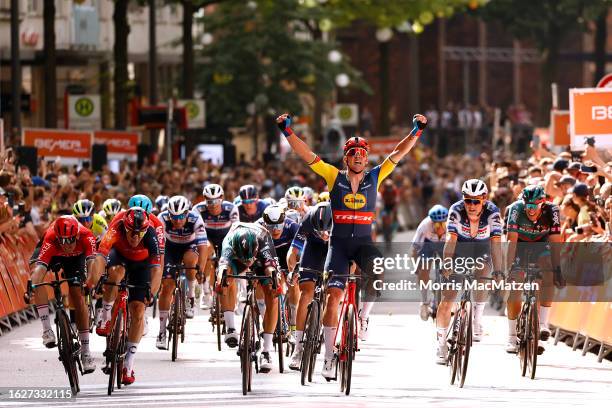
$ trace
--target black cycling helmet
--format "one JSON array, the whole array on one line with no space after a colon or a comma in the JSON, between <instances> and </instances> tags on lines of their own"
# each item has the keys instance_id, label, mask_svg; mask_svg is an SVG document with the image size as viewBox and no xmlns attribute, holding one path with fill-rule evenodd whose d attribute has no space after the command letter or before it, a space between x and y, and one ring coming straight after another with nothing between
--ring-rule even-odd
<instances>
[{"instance_id":1,"label":"black cycling helmet","mask_svg":"<svg viewBox=\"0 0 612 408\"><path fill-rule=\"evenodd\" d=\"M231 244L237 259L245 263L251 261L256 257L258 250L258 242L256 234L254 231L248 228L239 228L232 237Z\"/></svg>"},{"instance_id":2,"label":"black cycling helmet","mask_svg":"<svg viewBox=\"0 0 612 408\"><path fill-rule=\"evenodd\" d=\"M324 232L330 231L333 225L333 216L330 202L321 202L316 205L311 211L309 216L312 225L315 231Z\"/></svg>"},{"instance_id":3,"label":"black cycling helmet","mask_svg":"<svg viewBox=\"0 0 612 408\"><path fill-rule=\"evenodd\" d=\"M245 200L255 199L259 198L257 188L253 185L248 184L250 185L244 185L240 188L239 193L240 198L244 201Z\"/></svg>"}]
</instances>

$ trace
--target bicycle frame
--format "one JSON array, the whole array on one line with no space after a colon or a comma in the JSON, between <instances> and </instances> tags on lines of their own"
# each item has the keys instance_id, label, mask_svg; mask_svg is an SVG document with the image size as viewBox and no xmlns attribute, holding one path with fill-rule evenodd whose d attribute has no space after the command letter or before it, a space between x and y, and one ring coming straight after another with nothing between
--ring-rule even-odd
<instances>
[{"instance_id":1,"label":"bicycle frame","mask_svg":"<svg viewBox=\"0 0 612 408\"><path fill-rule=\"evenodd\" d=\"M350 274L348 275L336 275L335 277L343 278L346 277L348 278L346 291L345 292L343 302L336 329L336 335L333 343L336 344L342 323L343 323L343 317L347 312L349 304L353 306L355 312L353 316L356 330L359 332L359 320L357 317L358 313L357 288L357 283L358 275ZM344 335L342 335L339 349L340 353L338 361L343 362L347 360L347 356L345 351L346 347L346 339ZM359 351L358 336L356 336L355 343L355 349Z\"/></svg>"}]
</instances>

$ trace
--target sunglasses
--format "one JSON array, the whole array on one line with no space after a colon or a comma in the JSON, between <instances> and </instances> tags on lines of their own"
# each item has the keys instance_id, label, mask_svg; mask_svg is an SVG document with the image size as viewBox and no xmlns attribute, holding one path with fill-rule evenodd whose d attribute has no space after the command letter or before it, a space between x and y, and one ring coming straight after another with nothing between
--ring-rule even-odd
<instances>
[{"instance_id":1,"label":"sunglasses","mask_svg":"<svg viewBox=\"0 0 612 408\"><path fill-rule=\"evenodd\" d=\"M358 152L359 154L359 156L364 157L368 155L368 153L366 149L362 148L351 148L346 154L346 156L352 157L357 155Z\"/></svg>"},{"instance_id":2,"label":"sunglasses","mask_svg":"<svg viewBox=\"0 0 612 408\"><path fill-rule=\"evenodd\" d=\"M258 200L256 199L247 199L240 201L244 204L251 204L256 202Z\"/></svg>"},{"instance_id":3,"label":"sunglasses","mask_svg":"<svg viewBox=\"0 0 612 408\"><path fill-rule=\"evenodd\" d=\"M171 219L176 221L178 220L182 220L186 218L187 217L187 213L182 213L184 214L175 215L171 215L170 217Z\"/></svg>"},{"instance_id":4,"label":"sunglasses","mask_svg":"<svg viewBox=\"0 0 612 408\"><path fill-rule=\"evenodd\" d=\"M480 199L476 199L464 198L464 203L471 205L477 205L481 204L483 200Z\"/></svg>"},{"instance_id":5,"label":"sunglasses","mask_svg":"<svg viewBox=\"0 0 612 408\"><path fill-rule=\"evenodd\" d=\"M277 231L282 230L284 226L284 222L283 224L265 224L265 225L268 230L272 230Z\"/></svg>"},{"instance_id":6,"label":"sunglasses","mask_svg":"<svg viewBox=\"0 0 612 408\"><path fill-rule=\"evenodd\" d=\"M525 204L526 208L531 210L535 210L538 209L541 203L542 202L537 202L539 203L529 203Z\"/></svg>"},{"instance_id":7,"label":"sunglasses","mask_svg":"<svg viewBox=\"0 0 612 408\"><path fill-rule=\"evenodd\" d=\"M140 231L140 232L127 229L126 230L127 234L131 237L136 237L141 238L145 235L147 231Z\"/></svg>"},{"instance_id":8,"label":"sunglasses","mask_svg":"<svg viewBox=\"0 0 612 408\"><path fill-rule=\"evenodd\" d=\"M446 222L434 222L433 225L434 228L445 228L446 226Z\"/></svg>"},{"instance_id":9,"label":"sunglasses","mask_svg":"<svg viewBox=\"0 0 612 408\"><path fill-rule=\"evenodd\" d=\"M210 200L206 200L206 204L209 206L213 206L218 205L222 203L222 199L214 199Z\"/></svg>"},{"instance_id":10,"label":"sunglasses","mask_svg":"<svg viewBox=\"0 0 612 408\"><path fill-rule=\"evenodd\" d=\"M77 239L76 235L75 237L71 237L67 238L57 237L58 241L61 245L69 245L75 243Z\"/></svg>"},{"instance_id":11,"label":"sunglasses","mask_svg":"<svg viewBox=\"0 0 612 408\"><path fill-rule=\"evenodd\" d=\"M80 223L87 223L92 221L93 219L93 217L91 216L87 217L79 217L77 218Z\"/></svg>"}]
</instances>

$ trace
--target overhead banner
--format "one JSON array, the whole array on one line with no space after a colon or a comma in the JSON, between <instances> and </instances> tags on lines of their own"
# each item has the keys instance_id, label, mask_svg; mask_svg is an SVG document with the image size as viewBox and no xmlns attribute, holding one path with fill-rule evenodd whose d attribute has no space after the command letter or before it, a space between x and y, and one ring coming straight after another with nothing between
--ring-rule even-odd
<instances>
[{"instance_id":1,"label":"overhead banner","mask_svg":"<svg viewBox=\"0 0 612 408\"><path fill-rule=\"evenodd\" d=\"M100 95L87 94L83 95L68 95L67 118L66 127L70 129L87 130L93 130L101 127L101 108Z\"/></svg>"},{"instance_id":2,"label":"overhead banner","mask_svg":"<svg viewBox=\"0 0 612 408\"><path fill-rule=\"evenodd\" d=\"M569 127L570 123L570 112L566 110L564 111L556 110L551 111L550 128L550 134L553 146L570 146L570 131Z\"/></svg>"},{"instance_id":3,"label":"overhead banner","mask_svg":"<svg viewBox=\"0 0 612 408\"><path fill-rule=\"evenodd\" d=\"M597 148L608 148L612 147L612 88L575 88L569 90L570 108L570 128L571 144L572 148L581 149L584 145L584 141L586 137L595 137Z\"/></svg>"},{"instance_id":4,"label":"overhead banner","mask_svg":"<svg viewBox=\"0 0 612 408\"><path fill-rule=\"evenodd\" d=\"M140 142L140 132L120 131L113 131L102 130L94 132L94 143L107 145L108 158L136 160L138 145Z\"/></svg>"},{"instance_id":5,"label":"overhead banner","mask_svg":"<svg viewBox=\"0 0 612 408\"><path fill-rule=\"evenodd\" d=\"M359 108L357 104L336 104L334 107L334 114L335 118L339 119L343 126L357 126L359 122Z\"/></svg>"},{"instance_id":6,"label":"overhead banner","mask_svg":"<svg viewBox=\"0 0 612 408\"><path fill-rule=\"evenodd\" d=\"M187 120L187 128L206 128L206 108L204 100L199 100L193 99L191 100L177 100L178 107L185 108L186 112Z\"/></svg>"},{"instance_id":7,"label":"overhead banner","mask_svg":"<svg viewBox=\"0 0 612 408\"><path fill-rule=\"evenodd\" d=\"M91 132L62 130L54 129L42 129L24 128L22 132L22 145L27 146L32 146L38 148L38 157L57 157L90 160L93 141L93 136Z\"/></svg>"}]
</instances>

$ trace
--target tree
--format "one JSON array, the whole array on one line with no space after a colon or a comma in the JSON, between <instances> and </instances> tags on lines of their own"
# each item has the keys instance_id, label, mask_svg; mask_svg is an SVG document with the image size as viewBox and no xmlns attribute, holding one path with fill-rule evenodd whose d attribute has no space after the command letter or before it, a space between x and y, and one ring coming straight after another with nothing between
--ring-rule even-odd
<instances>
[{"instance_id":1,"label":"tree","mask_svg":"<svg viewBox=\"0 0 612 408\"><path fill-rule=\"evenodd\" d=\"M542 125L548 122L551 103L551 85L557 77L557 70L561 45L570 32L586 28L586 22L597 18L612 2L608 0L496 0L490 2L479 10L479 14L487 20L497 20L517 38L532 40L542 54L541 75L538 90L538 94L540 98L537 122Z\"/></svg>"},{"instance_id":2,"label":"tree","mask_svg":"<svg viewBox=\"0 0 612 408\"><path fill-rule=\"evenodd\" d=\"M57 95L56 88L57 84L56 71L56 48L55 25L55 0L44 0L43 11L43 34L44 40L43 49L45 65L44 66L44 123L46 128L57 128Z\"/></svg>"}]
</instances>

